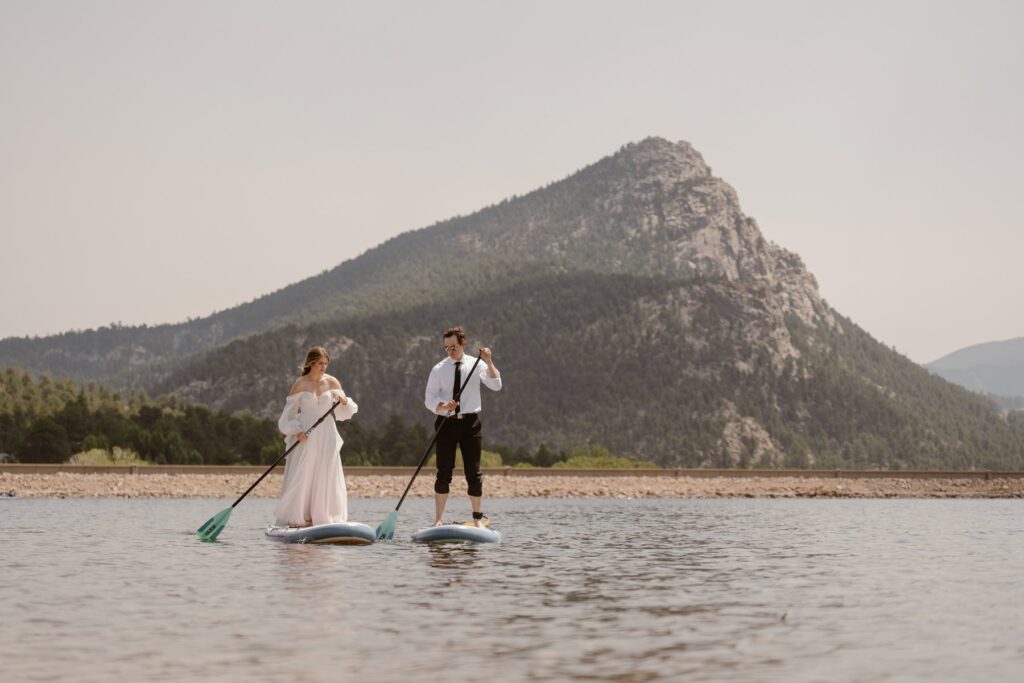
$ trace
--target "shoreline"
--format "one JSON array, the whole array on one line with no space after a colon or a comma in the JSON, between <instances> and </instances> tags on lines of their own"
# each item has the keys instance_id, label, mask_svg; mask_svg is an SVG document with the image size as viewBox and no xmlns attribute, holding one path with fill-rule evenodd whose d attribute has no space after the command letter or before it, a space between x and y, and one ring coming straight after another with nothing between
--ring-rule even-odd
<instances>
[{"instance_id":1,"label":"shoreline","mask_svg":"<svg viewBox=\"0 0 1024 683\"><path fill-rule=\"evenodd\" d=\"M1024 499L1024 477L969 478L866 478L685 476L669 477L627 476L617 474L612 476L549 475L542 477L517 477L485 476L485 497L492 498L793 498L963 498ZM0 472L0 492L14 490L18 498L55 499L85 498L159 499L216 498L235 499L257 479L251 474L204 474L156 473L143 476L117 473L18 473ZM388 474L348 476L346 481L349 498L398 498L409 481L409 475ZM274 499L280 495L284 475L273 472L249 496ZM433 472L422 472L409 492L409 497L426 498L433 496ZM458 475L452 484L452 497L465 496L462 479Z\"/></svg>"}]
</instances>

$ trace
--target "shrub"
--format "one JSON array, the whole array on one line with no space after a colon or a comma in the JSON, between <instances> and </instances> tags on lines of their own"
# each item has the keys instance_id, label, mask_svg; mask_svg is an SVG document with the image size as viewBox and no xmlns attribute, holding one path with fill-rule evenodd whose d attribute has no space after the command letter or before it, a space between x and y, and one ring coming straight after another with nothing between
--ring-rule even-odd
<instances>
[{"instance_id":1,"label":"shrub","mask_svg":"<svg viewBox=\"0 0 1024 683\"><path fill-rule=\"evenodd\" d=\"M571 451L567 460L553 464L552 468L589 468L593 469L606 468L617 469L640 468L655 468L659 466L655 463L627 457L611 455L605 447L597 444L585 444L576 447Z\"/></svg>"},{"instance_id":2,"label":"shrub","mask_svg":"<svg viewBox=\"0 0 1024 683\"><path fill-rule=\"evenodd\" d=\"M114 447L111 452L100 448L95 448L74 454L68 461L69 464L78 465L105 466L110 465L149 465L150 463L141 459L137 453L129 449Z\"/></svg>"}]
</instances>

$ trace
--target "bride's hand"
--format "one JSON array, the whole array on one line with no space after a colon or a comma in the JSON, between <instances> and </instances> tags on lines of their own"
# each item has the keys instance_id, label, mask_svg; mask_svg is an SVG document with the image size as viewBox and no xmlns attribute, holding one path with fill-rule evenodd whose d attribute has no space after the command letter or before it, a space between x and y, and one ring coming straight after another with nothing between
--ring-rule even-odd
<instances>
[{"instance_id":1,"label":"bride's hand","mask_svg":"<svg viewBox=\"0 0 1024 683\"><path fill-rule=\"evenodd\" d=\"M348 399L345 395L340 395L338 398L337 402L341 405L347 405L348 403Z\"/></svg>"},{"instance_id":2,"label":"bride's hand","mask_svg":"<svg viewBox=\"0 0 1024 683\"><path fill-rule=\"evenodd\" d=\"M305 432L300 432L296 437L298 442L305 442L308 438Z\"/></svg>"}]
</instances>

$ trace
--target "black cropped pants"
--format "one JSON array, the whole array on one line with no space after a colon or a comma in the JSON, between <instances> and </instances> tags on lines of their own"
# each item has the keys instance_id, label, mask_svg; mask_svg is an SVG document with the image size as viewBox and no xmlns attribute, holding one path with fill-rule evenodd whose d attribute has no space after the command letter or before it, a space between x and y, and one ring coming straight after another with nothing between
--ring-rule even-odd
<instances>
[{"instance_id":1,"label":"black cropped pants","mask_svg":"<svg viewBox=\"0 0 1024 683\"><path fill-rule=\"evenodd\" d=\"M480 469L482 442L482 426L478 414L465 414L460 420L449 416L438 434L436 445L437 474L434 489L436 493L448 494L455 464L456 446L460 449L463 457L465 477L467 484L468 495L478 497L482 495L482 475ZM439 415L435 421L435 431L444 418Z\"/></svg>"}]
</instances>

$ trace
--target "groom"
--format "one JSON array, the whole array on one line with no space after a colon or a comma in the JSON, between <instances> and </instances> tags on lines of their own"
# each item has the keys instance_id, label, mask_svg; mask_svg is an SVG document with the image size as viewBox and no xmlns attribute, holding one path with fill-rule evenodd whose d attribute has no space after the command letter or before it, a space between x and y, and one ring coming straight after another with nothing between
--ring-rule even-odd
<instances>
[{"instance_id":1,"label":"groom","mask_svg":"<svg viewBox=\"0 0 1024 683\"><path fill-rule=\"evenodd\" d=\"M455 465L456 445L460 448L464 462L464 471L476 526L484 527L484 516L481 511L482 481L480 466L482 443L480 418L481 406L480 383L497 392L502 386L501 377L492 360L491 349L480 348L480 358L487 368L479 368L466 380L477 359L466 354L466 336L462 327L452 327L444 333L443 344L448 357L433 367L430 373L425 393L425 406L438 416L435 420L435 431L447 415L437 437L437 474L435 484L435 526L441 524ZM464 382L466 388L459 393Z\"/></svg>"}]
</instances>

